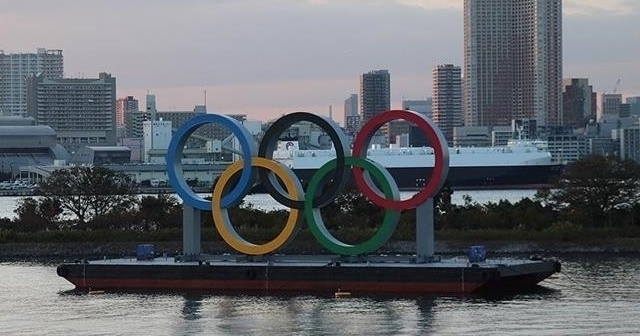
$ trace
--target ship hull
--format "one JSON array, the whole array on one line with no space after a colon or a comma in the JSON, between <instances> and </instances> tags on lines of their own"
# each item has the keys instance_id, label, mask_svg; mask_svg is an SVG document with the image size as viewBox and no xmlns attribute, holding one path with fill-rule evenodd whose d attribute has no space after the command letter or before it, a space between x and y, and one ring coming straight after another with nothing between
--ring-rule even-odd
<instances>
[{"instance_id":1,"label":"ship hull","mask_svg":"<svg viewBox=\"0 0 640 336\"><path fill-rule=\"evenodd\" d=\"M314 260L275 260L255 261L217 260L194 262L178 262L167 259L150 261L120 260L110 260L61 264L58 268L58 274L74 284L77 290L132 291L178 291L264 293L331 294L340 291L358 295L394 294L399 295L442 294L453 294L520 291L531 288L560 269L558 261L551 260L499 263L492 264L487 262L472 264L464 262L411 263L396 260L387 262L382 261L346 263L328 261L320 257Z\"/></svg>"},{"instance_id":2,"label":"ship hull","mask_svg":"<svg viewBox=\"0 0 640 336\"><path fill-rule=\"evenodd\" d=\"M536 188L549 185L562 173L563 165L551 165L499 166L457 167L450 167L446 184L454 189L481 189ZM387 168L395 180L399 188L404 191L418 190L424 187L429 181L432 169L431 167L417 167L395 168ZM294 172L303 183L310 180L316 169L299 169L293 168Z\"/></svg>"}]
</instances>

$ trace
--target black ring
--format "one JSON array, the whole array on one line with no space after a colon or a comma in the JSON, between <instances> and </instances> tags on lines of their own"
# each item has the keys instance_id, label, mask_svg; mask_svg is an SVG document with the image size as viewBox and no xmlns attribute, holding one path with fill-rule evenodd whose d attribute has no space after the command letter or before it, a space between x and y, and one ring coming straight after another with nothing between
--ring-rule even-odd
<instances>
[{"instance_id":1,"label":"black ring","mask_svg":"<svg viewBox=\"0 0 640 336\"><path fill-rule=\"evenodd\" d=\"M336 169L332 177L333 183L329 183L322 193L316 197L312 194L314 207L322 207L332 202L342 189L350 176L350 167L345 167L345 157L350 155L345 133L342 130L334 121L326 117L307 112L294 112L281 117L277 120L266 130L258 151L258 156L263 158L272 159L274 150L276 150L278 141L282 133L297 122L306 121L313 123L319 127L328 134L336 150L336 167L344 167L341 169ZM287 197L285 192L278 182L276 176L272 172L259 169L258 174L259 180L265 189L277 202L291 208L298 209L304 209L304 201L293 200Z\"/></svg>"}]
</instances>

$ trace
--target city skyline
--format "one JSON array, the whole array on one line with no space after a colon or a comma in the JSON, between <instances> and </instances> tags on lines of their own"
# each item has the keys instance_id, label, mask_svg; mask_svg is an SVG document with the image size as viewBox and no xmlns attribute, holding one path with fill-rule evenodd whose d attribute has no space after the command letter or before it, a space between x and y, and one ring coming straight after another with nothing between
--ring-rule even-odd
<instances>
[{"instance_id":1,"label":"city skyline","mask_svg":"<svg viewBox=\"0 0 640 336\"><path fill-rule=\"evenodd\" d=\"M191 1L185 4L171 1L154 1L152 6L115 0L88 2L67 0L58 2L14 1L7 3L0 14L0 31L4 32L0 49L7 53L28 53L40 48L64 50L65 78L91 77L100 72L108 72L118 79L118 98L134 95L142 103L147 92L156 94L159 110L192 110L195 105L203 104L206 90L208 110L213 112L244 113L251 119L265 120L296 110L307 110L326 115L333 106L333 116L341 122L344 99L359 91L359 75L375 69L388 69L391 76L391 108L400 108L402 99L424 99L432 93L431 69L437 64L463 65L463 37L462 0L335 1L331 0L296 1ZM563 11L564 77L587 77L597 93L616 91L626 96L640 95L640 60L634 58L639 52L640 2L618 0L608 2L564 0ZM102 17L110 20L95 20Z\"/></svg>"}]
</instances>

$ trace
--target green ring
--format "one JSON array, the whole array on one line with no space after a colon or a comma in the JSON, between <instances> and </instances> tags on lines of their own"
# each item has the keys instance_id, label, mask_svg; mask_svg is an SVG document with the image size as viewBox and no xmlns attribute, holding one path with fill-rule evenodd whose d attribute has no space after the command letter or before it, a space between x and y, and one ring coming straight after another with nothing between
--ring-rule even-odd
<instances>
[{"instance_id":1,"label":"green ring","mask_svg":"<svg viewBox=\"0 0 640 336\"><path fill-rule=\"evenodd\" d=\"M319 208L313 208L313 199L317 189L324 176L336 168L336 159L332 159L319 168L310 180L306 194L304 212L307 223L311 232L320 244L331 252L342 255L362 255L373 251L379 248L389 240L396 229L400 216L400 211L385 209L385 213L382 225L374 235L368 240L362 243L355 245L346 244L335 237L329 232L324 223ZM391 175L386 169L376 162L366 158L358 157L345 157L345 165L356 166L364 169L369 172L378 183L380 183L384 194L387 199L400 200L399 190L395 181Z\"/></svg>"}]
</instances>

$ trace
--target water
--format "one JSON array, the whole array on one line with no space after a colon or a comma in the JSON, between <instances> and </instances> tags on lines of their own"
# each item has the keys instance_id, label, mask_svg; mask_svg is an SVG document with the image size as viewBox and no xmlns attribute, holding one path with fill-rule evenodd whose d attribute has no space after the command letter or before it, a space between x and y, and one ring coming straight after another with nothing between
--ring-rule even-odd
<instances>
[{"instance_id":1,"label":"water","mask_svg":"<svg viewBox=\"0 0 640 336\"><path fill-rule=\"evenodd\" d=\"M498 298L443 296L412 298L332 298L330 293L323 297L311 296L269 296L161 294L119 294L83 295L71 294L72 285L56 275L55 265L8 263L0 264L0 334L5 335L371 335L638 335L640 328L640 260L639 256L563 256L563 271L555 278L544 281L536 292Z\"/></svg>"},{"instance_id":2,"label":"water","mask_svg":"<svg viewBox=\"0 0 640 336\"><path fill-rule=\"evenodd\" d=\"M497 202L501 200L507 200L514 203L525 198L532 198L535 196L536 190L528 189L519 189L515 190L466 190L454 191L452 198L452 204L461 205L465 204L464 197L467 196L471 197L472 203L485 204L489 202ZM278 203L268 194L254 194L252 195L247 195L244 199L246 205L251 204L254 208L268 210L288 209L286 207ZM400 196L403 200L410 197L415 194L412 192L401 192Z\"/></svg>"}]
</instances>

